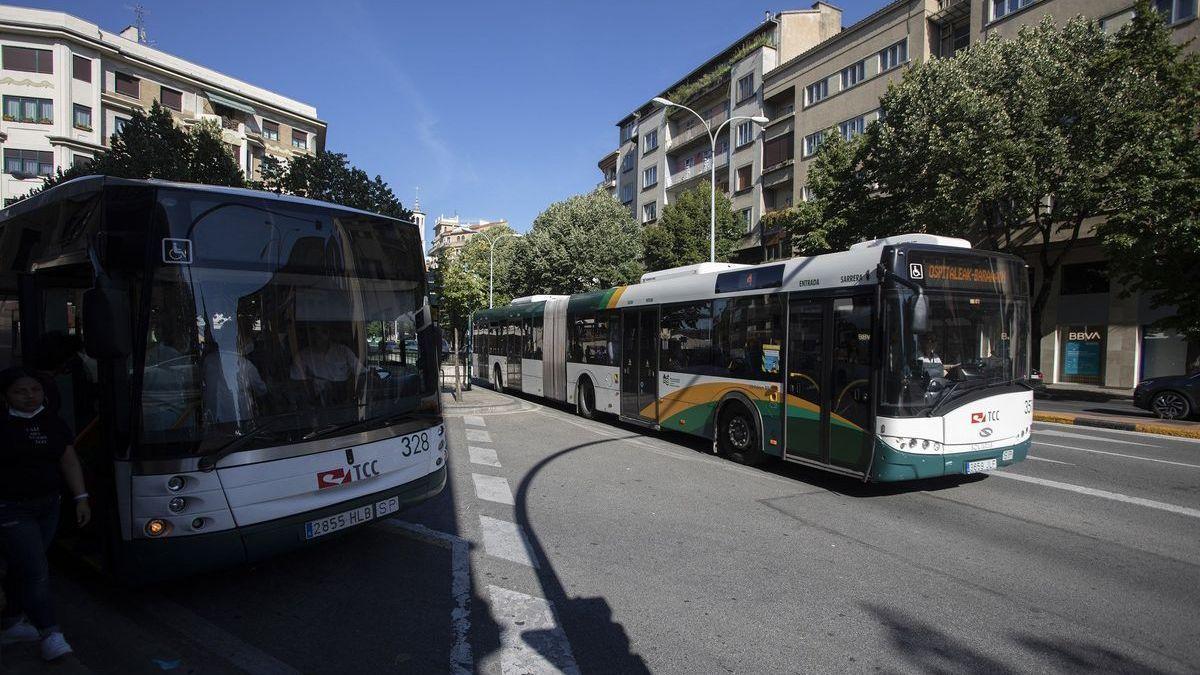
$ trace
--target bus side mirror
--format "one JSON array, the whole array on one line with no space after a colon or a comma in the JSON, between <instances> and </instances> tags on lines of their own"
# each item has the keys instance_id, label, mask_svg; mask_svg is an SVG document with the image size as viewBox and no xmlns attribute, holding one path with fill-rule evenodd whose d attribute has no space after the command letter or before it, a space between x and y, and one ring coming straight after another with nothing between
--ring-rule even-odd
<instances>
[{"instance_id":1,"label":"bus side mirror","mask_svg":"<svg viewBox=\"0 0 1200 675\"><path fill-rule=\"evenodd\" d=\"M86 353L94 359L115 359L127 357L132 350L130 302L127 293L111 287L105 280L97 280L97 286L83 293L84 343Z\"/></svg>"},{"instance_id":2,"label":"bus side mirror","mask_svg":"<svg viewBox=\"0 0 1200 675\"><path fill-rule=\"evenodd\" d=\"M923 294L918 294L912 300L910 310L911 314L910 323L912 333L917 334L929 333L928 316L928 302L927 297Z\"/></svg>"}]
</instances>

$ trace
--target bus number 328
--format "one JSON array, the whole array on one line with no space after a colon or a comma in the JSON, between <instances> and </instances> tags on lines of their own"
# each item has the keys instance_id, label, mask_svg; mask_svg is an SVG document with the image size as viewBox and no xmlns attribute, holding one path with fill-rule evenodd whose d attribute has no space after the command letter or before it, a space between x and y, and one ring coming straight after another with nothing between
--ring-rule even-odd
<instances>
[{"instance_id":1,"label":"bus number 328","mask_svg":"<svg viewBox=\"0 0 1200 675\"><path fill-rule=\"evenodd\" d=\"M404 446L401 455L407 457L424 452L429 451L430 447L427 433L423 432L419 434L415 434L401 438L401 442Z\"/></svg>"}]
</instances>

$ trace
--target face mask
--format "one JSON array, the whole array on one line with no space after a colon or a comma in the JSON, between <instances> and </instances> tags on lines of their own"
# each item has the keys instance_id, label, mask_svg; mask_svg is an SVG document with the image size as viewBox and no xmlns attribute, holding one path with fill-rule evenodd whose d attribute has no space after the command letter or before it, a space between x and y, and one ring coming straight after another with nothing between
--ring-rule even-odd
<instances>
[{"instance_id":1,"label":"face mask","mask_svg":"<svg viewBox=\"0 0 1200 675\"><path fill-rule=\"evenodd\" d=\"M39 414L44 410L44 406L39 406L36 410L29 412L24 412L10 408L9 412L11 416L25 419L29 419Z\"/></svg>"}]
</instances>

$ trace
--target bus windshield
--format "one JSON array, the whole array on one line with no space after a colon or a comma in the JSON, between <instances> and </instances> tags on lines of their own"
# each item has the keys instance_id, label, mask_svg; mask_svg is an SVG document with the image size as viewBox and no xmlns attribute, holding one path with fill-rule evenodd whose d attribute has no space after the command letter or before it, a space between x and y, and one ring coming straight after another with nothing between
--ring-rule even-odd
<instances>
[{"instance_id":1,"label":"bus windshield","mask_svg":"<svg viewBox=\"0 0 1200 675\"><path fill-rule=\"evenodd\" d=\"M148 277L144 310L145 344L141 366L140 455L151 458L212 453L237 440L239 450L315 440L352 426L356 432L381 427L421 408L423 400L436 393L434 332L424 324L423 267L416 230L391 220L267 200L161 190L158 201L165 230L162 264Z\"/></svg>"},{"instance_id":2,"label":"bus windshield","mask_svg":"<svg viewBox=\"0 0 1200 675\"><path fill-rule=\"evenodd\" d=\"M917 290L899 287L884 293L886 345L880 415L895 417L937 414L967 391L1013 384L1026 380L1029 373L1029 346L1025 337L1029 330L1029 307L1023 268L1007 260L978 258L967 260L926 260L921 271L926 319L923 326L913 318Z\"/></svg>"}]
</instances>

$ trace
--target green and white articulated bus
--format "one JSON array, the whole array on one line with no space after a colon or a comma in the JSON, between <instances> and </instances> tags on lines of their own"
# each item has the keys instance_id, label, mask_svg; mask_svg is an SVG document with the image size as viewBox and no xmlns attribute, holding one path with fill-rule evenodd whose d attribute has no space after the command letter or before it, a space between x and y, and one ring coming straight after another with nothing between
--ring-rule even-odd
<instances>
[{"instance_id":1,"label":"green and white articulated bus","mask_svg":"<svg viewBox=\"0 0 1200 675\"><path fill-rule=\"evenodd\" d=\"M1033 395L1028 383L1030 338L1028 278L1025 263L1016 257L973 249L963 240L914 233L861 243L843 252L756 265L709 263L645 274L639 284L572 296L531 296L472 316L473 378L483 383L571 404L585 417L608 412L627 422L655 429L671 429L712 439L716 451L742 463L755 464L773 457L871 481L896 481L993 470L1025 459L1030 443Z\"/></svg>"}]
</instances>

